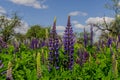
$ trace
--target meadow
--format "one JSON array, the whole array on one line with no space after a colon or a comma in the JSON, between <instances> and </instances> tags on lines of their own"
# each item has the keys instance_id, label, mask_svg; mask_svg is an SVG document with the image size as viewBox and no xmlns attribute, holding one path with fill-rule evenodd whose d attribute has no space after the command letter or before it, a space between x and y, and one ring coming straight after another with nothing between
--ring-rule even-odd
<instances>
[{"instance_id":1,"label":"meadow","mask_svg":"<svg viewBox=\"0 0 120 80\"><path fill-rule=\"evenodd\" d=\"M42 41L38 38L33 38L22 41L20 41L14 40L11 44L9 43L4 42L4 41L1 36L0 38L0 80L120 80L120 36L113 37L109 36L106 41L105 39L104 41L99 39L97 42L93 42L93 28L91 25L90 32L90 39L88 39L88 35L86 33L85 28L84 30L83 41L79 42L74 33L70 20L70 16L68 16L68 22L66 28L62 37L62 40L60 40L56 31L56 18L54 21L52 28L49 34L47 29L46 31L46 38Z\"/></svg>"}]
</instances>

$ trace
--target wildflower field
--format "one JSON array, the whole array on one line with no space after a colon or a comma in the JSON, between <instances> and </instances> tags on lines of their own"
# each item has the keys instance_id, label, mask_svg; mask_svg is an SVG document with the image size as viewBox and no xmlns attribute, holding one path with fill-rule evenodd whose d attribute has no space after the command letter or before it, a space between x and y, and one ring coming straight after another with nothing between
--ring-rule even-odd
<instances>
[{"instance_id":1,"label":"wildflower field","mask_svg":"<svg viewBox=\"0 0 120 80\"><path fill-rule=\"evenodd\" d=\"M32 39L28 41L29 40L24 40L24 42L18 42L16 39L13 43L13 45L10 45L6 43L2 40L2 36L0 39L1 50L0 51L0 80L119 80L120 78L120 50L119 46L120 42L120 36L116 37L117 38L113 40L113 39L114 38L110 37L105 41L99 40L98 42L94 43L93 42L93 29L91 25L90 34L90 40L88 43L88 38L85 30L84 28L84 33L83 38L84 36L84 40L82 43L78 43L76 40L71 24L70 20L70 16L68 16L68 21L66 29L65 29L62 41L59 40L56 30L56 18L54 21L52 29L51 28L50 33L49 35L47 29L46 32L46 39L40 43L39 39L35 38ZM50 35L49 37L47 36Z\"/></svg>"},{"instance_id":2,"label":"wildflower field","mask_svg":"<svg viewBox=\"0 0 120 80\"><path fill-rule=\"evenodd\" d=\"M120 0L0 0L0 80L120 80ZM54 21L53 18L54 17Z\"/></svg>"}]
</instances>

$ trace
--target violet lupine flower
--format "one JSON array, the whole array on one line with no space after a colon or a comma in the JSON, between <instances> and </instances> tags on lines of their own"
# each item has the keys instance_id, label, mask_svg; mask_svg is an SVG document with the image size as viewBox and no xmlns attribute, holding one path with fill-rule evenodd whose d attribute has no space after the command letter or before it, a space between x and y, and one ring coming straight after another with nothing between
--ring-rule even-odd
<instances>
[{"instance_id":1,"label":"violet lupine flower","mask_svg":"<svg viewBox=\"0 0 120 80\"><path fill-rule=\"evenodd\" d=\"M2 37L0 37L0 47L5 48L7 48L7 46L6 42L3 41Z\"/></svg>"},{"instance_id":2,"label":"violet lupine flower","mask_svg":"<svg viewBox=\"0 0 120 80\"><path fill-rule=\"evenodd\" d=\"M93 44L93 26L91 26L90 31L91 31L90 35L91 33L90 38L90 46L94 45Z\"/></svg>"},{"instance_id":3,"label":"violet lupine flower","mask_svg":"<svg viewBox=\"0 0 120 80\"><path fill-rule=\"evenodd\" d=\"M67 56L68 60L69 61L65 62L65 66L69 69L72 69L74 61L73 58L74 48L74 44L75 40L74 42L74 36L73 32L70 21L70 16L68 16L68 21L66 29L64 35L63 39L64 43L63 41L64 45L64 54Z\"/></svg>"},{"instance_id":4,"label":"violet lupine flower","mask_svg":"<svg viewBox=\"0 0 120 80\"><path fill-rule=\"evenodd\" d=\"M49 55L49 59L48 57L49 63L49 69L50 71L52 67L56 67L54 68L59 69L59 51L58 53L59 47L59 41L58 36L56 32L56 19L55 17L52 29L50 33L49 44L49 52L50 50Z\"/></svg>"},{"instance_id":5,"label":"violet lupine flower","mask_svg":"<svg viewBox=\"0 0 120 80\"><path fill-rule=\"evenodd\" d=\"M83 60L82 60L84 64L86 62L89 56L89 53L85 51L84 50L83 56Z\"/></svg>"},{"instance_id":6,"label":"violet lupine flower","mask_svg":"<svg viewBox=\"0 0 120 80\"><path fill-rule=\"evenodd\" d=\"M83 63L82 61L83 57L83 52L79 49L77 53L78 53L78 57L76 61L77 64L80 64L81 67Z\"/></svg>"},{"instance_id":7,"label":"violet lupine flower","mask_svg":"<svg viewBox=\"0 0 120 80\"><path fill-rule=\"evenodd\" d=\"M78 52L78 57L76 61L78 61L76 63L80 64L81 67L86 61L87 61L89 57L89 53L81 49L79 49Z\"/></svg>"},{"instance_id":8,"label":"violet lupine flower","mask_svg":"<svg viewBox=\"0 0 120 80\"><path fill-rule=\"evenodd\" d=\"M109 48L112 43L112 38L108 38L107 45Z\"/></svg>"},{"instance_id":9,"label":"violet lupine flower","mask_svg":"<svg viewBox=\"0 0 120 80\"><path fill-rule=\"evenodd\" d=\"M20 41L19 43L16 39L13 43L14 48L14 52L18 52L19 51L20 43Z\"/></svg>"},{"instance_id":10,"label":"violet lupine flower","mask_svg":"<svg viewBox=\"0 0 120 80\"><path fill-rule=\"evenodd\" d=\"M87 47L87 35L84 27L84 46Z\"/></svg>"},{"instance_id":11,"label":"violet lupine flower","mask_svg":"<svg viewBox=\"0 0 120 80\"><path fill-rule=\"evenodd\" d=\"M118 42L120 42L120 35L118 35Z\"/></svg>"},{"instance_id":12,"label":"violet lupine flower","mask_svg":"<svg viewBox=\"0 0 120 80\"><path fill-rule=\"evenodd\" d=\"M0 69L4 67L3 62L2 64L2 60L0 60Z\"/></svg>"},{"instance_id":13,"label":"violet lupine flower","mask_svg":"<svg viewBox=\"0 0 120 80\"><path fill-rule=\"evenodd\" d=\"M39 45L38 43L39 43L38 39L32 39L31 44L30 45L31 49L36 49L40 46Z\"/></svg>"}]
</instances>

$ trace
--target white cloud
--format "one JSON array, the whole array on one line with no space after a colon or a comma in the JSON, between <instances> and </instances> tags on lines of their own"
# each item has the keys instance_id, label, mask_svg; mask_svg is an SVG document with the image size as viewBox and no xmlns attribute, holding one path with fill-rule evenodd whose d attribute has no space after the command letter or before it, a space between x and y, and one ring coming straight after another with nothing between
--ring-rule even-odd
<instances>
[{"instance_id":1,"label":"white cloud","mask_svg":"<svg viewBox=\"0 0 120 80\"><path fill-rule=\"evenodd\" d=\"M79 28L83 29L85 26L79 23L74 25L75 28Z\"/></svg>"},{"instance_id":2,"label":"white cloud","mask_svg":"<svg viewBox=\"0 0 120 80\"><path fill-rule=\"evenodd\" d=\"M56 26L56 30L65 30L65 27L63 26Z\"/></svg>"},{"instance_id":3,"label":"white cloud","mask_svg":"<svg viewBox=\"0 0 120 80\"><path fill-rule=\"evenodd\" d=\"M14 29L16 33L18 33L25 34L28 30L30 28L28 24L24 21L21 21L21 26L19 26Z\"/></svg>"},{"instance_id":4,"label":"white cloud","mask_svg":"<svg viewBox=\"0 0 120 80\"><path fill-rule=\"evenodd\" d=\"M104 23L104 18L105 18L106 23L108 24L114 20L114 18L109 17L91 17L86 20L86 24L100 24L100 25ZM101 34L101 31L100 30L96 31L98 29L95 27L94 26L93 30L95 34L94 39L96 42ZM90 27L86 27L89 29L90 29Z\"/></svg>"},{"instance_id":5,"label":"white cloud","mask_svg":"<svg viewBox=\"0 0 120 80\"><path fill-rule=\"evenodd\" d=\"M30 6L34 8L40 9L44 9L48 7L49 6L47 6L43 4L45 0L40 0L42 1L38 0L8 0L16 4L18 4L26 6Z\"/></svg>"},{"instance_id":6,"label":"white cloud","mask_svg":"<svg viewBox=\"0 0 120 80\"><path fill-rule=\"evenodd\" d=\"M105 18L106 23L108 24L114 20L114 18L108 17L107 17L91 17L87 19L86 22L88 24L103 24L104 22L104 18Z\"/></svg>"},{"instance_id":7,"label":"white cloud","mask_svg":"<svg viewBox=\"0 0 120 80\"><path fill-rule=\"evenodd\" d=\"M75 20L73 21L72 22L72 23L74 27L74 28L79 29L79 28L82 29L86 26L81 24L77 21Z\"/></svg>"},{"instance_id":8,"label":"white cloud","mask_svg":"<svg viewBox=\"0 0 120 80\"><path fill-rule=\"evenodd\" d=\"M80 23L79 22L75 20L70 23L76 24Z\"/></svg>"},{"instance_id":9,"label":"white cloud","mask_svg":"<svg viewBox=\"0 0 120 80\"><path fill-rule=\"evenodd\" d=\"M64 31L60 31L56 33L59 33L57 34L63 36L64 35Z\"/></svg>"},{"instance_id":10,"label":"white cloud","mask_svg":"<svg viewBox=\"0 0 120 80\"><path fill-rule=\"evenodd\" d=\"M62 36L64 34L65 26L58 25L57 27L56 25L56 29L59 36L60 34Z\"/></svg>"},{"instance_id":11,"label":"white cloud","mask_svg":"<svg viewBox=\"0 0 120 80\"><path fill-rule=\"evenodd\" d=\"M2 7L0 5L0 15L5 14L6 14L6 10Z\"/></svg>"},{"instance_id":12,"label":"white cloud","mask_svg":"<svg viewBox=\"0 0 120 80\"><path fill-rule=\"evenodd\" d=\"M76 11L72 12L71 12L67 15L74 16L87 16L88 14L84 12Z\"/></svg>"}]
</instances>

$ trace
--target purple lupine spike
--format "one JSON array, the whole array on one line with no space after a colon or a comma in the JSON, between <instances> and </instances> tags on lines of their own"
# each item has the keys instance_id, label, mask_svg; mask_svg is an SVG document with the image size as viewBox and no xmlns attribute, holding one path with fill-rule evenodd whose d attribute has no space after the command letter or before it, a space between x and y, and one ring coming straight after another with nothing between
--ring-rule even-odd
<instances>
[{"instance_id":1,"label":"purple lupine spike","mask_svg":"<svg viewBox=\"0 0 120 80\"><path fill-rule=\"evenodd\" d=\"M87 35L84 27L84 46L87 47Z\"/></svg>"},{"instance_id":2,"label":"purple lupine spike","mask_svg":"<svg viewBox=\"0 0 120 80\"><path fill-rule=\"evenodd\" d=\"M7 48L7 43L3 41L2 37L0 37L0 47L5 48Z\"/></svg>"},{"instance_id":3,"label":"purple lupine spike","mask_svg":"<svg viewBox=\"0 0 120 80\"><path fill-rule=\"evenodd\" d=\"M4 67L3 62L2 64L2 60L0 60L0 69Z\"/></svg>"},{"instance_id":4,"label":"purple lupine spike","mask_svg":"<svg viewBox=\"0 0 120 80\"><path fill-rule=\"evenodd\" d=\"M78 53L78 65L79 63L81 67L83 63L83 61L82 63L83 55L83 54L81 50L79 48Z\"/></svg>"},{"instance_id":5,"label":"purple lupine spike","mask_svg":"<svg viewBox=\"0 0 120 80\"><path fill-rule=\"evenodd\" d=\"M64 54L68 56L68 62L64 62L66 63L63 65L67 66L68 69L72 69L74 61L73 59L74 47L74 41L75 43L74 39L75 37L73 33L73 32L70 21L70 16L68 16L68 21L66 29L64 35L63 39L64 47Z\"/></svg>"},{"instance_id":6,"label":"purple lupine spike","mask_svg":"<svg viewBox=\"0 0 120 80\"><path fill-rule=\"evenodd\" d=\"M32 39L31 43L30 44L31 49L35 49L39 48L39 43L38 39Z\"/></svg>"},{"instance_id":7,"label":"purple lupine spike","mask_svg":"<svg viewBox=\"0 0 120 80\"><path fill-rule=\"evenodd\" d=\"M59 41L58 36L56 32L56 18L54 18L54 21L52 29L50 33L49 42L49 59L48 57L49 63L49 68L51 69L52 67L56 67L54 68L59 69L59 51L58 53L59 47Z\"/></svg>"},{"instance_id":8,"label":"purple lupine spike","mask_svg":"<svg viewBox=\"0 0 120 80\"><path fill-rule=\"evenodd\" d=\"M112 37L108 38L107 45L109 48L112 43L112 38L110 38Z\"/></svg>"},{"instance_id":9,"label":"purple lupine spike","mask_svg":"<svg viewBox=\"0 0 120 80\"><path fill-rule=\"evenodd\" d=\"M85 51L83 54L83 63L85 63L89 56L89 54Z\"/></svg>"},{"instance_id":10,"label":"purple lupine spike","mask_svg":"<svg viewBox=\"0 0 120 80\"><path fill-rule=\"evenodd\" d=\"M90 40L90 46L94 45L93 44L93 26L91 25L90 31L91 31L90 35L91 33Z\"/></svg>"},{"instance_id":11,"label":"purple lupine spike","mask_svg":"<svg viewBox=\"0 0 120 80\"><path fill-rule=\"evenodd\" d=\"M14 49L14 53L18 52L19 51L20 41L19 43L16 39L13 43Z\"/></svg>"},{"instance_id":12,"label":"purple lupine spike","mask_svg":"<svg viewBox=\"0 0 120 80\"><path fill-rule=\"evenodd\" d=\"M120 35L118 35L118 40L120 43Z\"/></svg>"}]
</instances>

